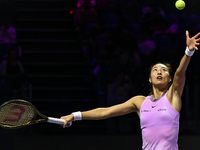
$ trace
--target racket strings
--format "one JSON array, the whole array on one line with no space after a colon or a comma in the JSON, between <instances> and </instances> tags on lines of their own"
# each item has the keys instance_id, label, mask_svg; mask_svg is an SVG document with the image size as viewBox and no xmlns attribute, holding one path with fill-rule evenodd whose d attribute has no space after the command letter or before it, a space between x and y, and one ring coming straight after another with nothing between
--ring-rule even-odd
<instances>
[{"instance_id":1,"label":"racket strings","mask_svg":"<svg viewBox=\"0 0 200 150\"><path fill-rule=\"evenodd\" d=\"M31 120L35 118L35 109L30 105L25 103L17 102L12 102L14 103L9 103L5 105L0 108L0 123L3 127L16 128L16 127L28 124Z\"/></svg>"}]
</instances>

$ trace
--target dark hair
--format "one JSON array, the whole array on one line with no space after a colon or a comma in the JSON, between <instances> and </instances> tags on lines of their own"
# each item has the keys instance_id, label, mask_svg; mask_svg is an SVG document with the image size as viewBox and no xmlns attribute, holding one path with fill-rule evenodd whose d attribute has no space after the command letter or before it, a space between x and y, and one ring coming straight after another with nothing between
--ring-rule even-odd
<instances>
[{"instance_id":1,"label":"dark hair","mask_svg":"<svg viewBox=\"0 0 200 150\"><path fill-rule=\"evenodd\" d=\"M151 71L153 67L157 64L162 64L166 66L168 68L169 72L169 76L172 77L172 68L170 64L166 62L158 62L150 66L149 71L149 78L151 75ZM149 89L150 92L149 95L153 95L153 91L152 84L150 84L150 89L149 87L150 91ZM167 89L169 89L169 86L170 88L172 82L169 82L167 86Z\"/></svg>"}]
</instances>

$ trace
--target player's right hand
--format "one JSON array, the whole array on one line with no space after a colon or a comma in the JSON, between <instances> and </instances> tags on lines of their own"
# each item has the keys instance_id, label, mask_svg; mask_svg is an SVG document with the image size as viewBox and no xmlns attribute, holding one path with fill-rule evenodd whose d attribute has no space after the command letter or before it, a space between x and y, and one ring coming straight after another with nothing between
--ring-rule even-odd
<instances>
[{"instance_id":1,"label":"player's right hand","mask_svg":"<svg viewBox=\"0 0 200 150\"><path fill-rule=\"evenodd\" d=\"M65 123L63 124L63 128L68 127L70 127L72 124L74 118L73 114L69 114L71 115L63 116L59 119L61 119L65 120Z\"/></svg>"}]
</instances>

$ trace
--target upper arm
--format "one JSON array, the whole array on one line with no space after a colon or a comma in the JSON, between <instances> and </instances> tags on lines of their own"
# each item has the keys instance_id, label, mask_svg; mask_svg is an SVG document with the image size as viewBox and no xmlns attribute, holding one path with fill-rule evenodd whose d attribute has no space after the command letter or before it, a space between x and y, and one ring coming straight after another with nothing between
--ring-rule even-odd
<instances>
[{"instance_id":1,"label":"upper arm","mask_svg":"<svg viewBox=\"0 0 200 150\"><path fill-rule=\"evenodd\" d=\"M104 115L107 116L106 118L117 116L119 116L134 112L138 112L142 103L145 98L146 97L140 96L136 96L132 98L125 102L121 104L115 105L107 108Z\"/></svg>"},{"instance_id":2,"label":"upper arm","mask_svg":"<svg viewBox=\"0 0 200 150\"><path fill-rule=\"evenodd\" d=\"M175 73L173 82L171 88L173 93L177 94L181 97L185 83L185 80L186 70L190 61L190 57L189 57L185 55L184 55L181 60L179 66L176 71Z\"/></svg>"},{"instance_id":3,"label":"upper arm","mask_svg":"<svg viewBox=\"0 0 200 150\"><path fill-rule=\"evenodd\" d=\"M168 93L168 97L167 97L173 108L178 112L180 112L182 105L181 98L183 91L185 83L185 72L180 72L179 67L175 73L172 85L171 86Z\"/></svg>"},{"instance_id":4,"label":"upper arm","mask_svg":"<svg viewBox=\"0 0 200 150\"><path fill-rule=\"evenodd\" d=\"M175 73L173 82L171 86L173 94L174 93L175 95L175 93L179 95L181 97L185 83L185 73L181 74L178 72L178 68L176 72L177 73Z\"/></svg>"}]
</instances>

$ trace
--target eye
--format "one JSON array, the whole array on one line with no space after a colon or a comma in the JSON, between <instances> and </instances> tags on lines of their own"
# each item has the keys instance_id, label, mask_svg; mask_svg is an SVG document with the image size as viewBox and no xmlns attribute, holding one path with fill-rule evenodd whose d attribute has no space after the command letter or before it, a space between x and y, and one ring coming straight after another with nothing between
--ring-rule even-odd
<instances>
[{"instance_id":1,"label":"eye","mask_svg":"<svg viewBox=\"0 0 200 150\"><path fill-rule=\"evenodd\" d=\"M153 69L153 71L157 71L157 69Z\"/></svg>"},{"instance_id":2,"label":"eye","mask_svg":"<svg viewBox=\"0 0 200 150\"><path fill-rule=\"evenodd\" d=\"M165 68L163 68L163 71L167 71L167 69Z\"/></svg>"}]
</instances>

